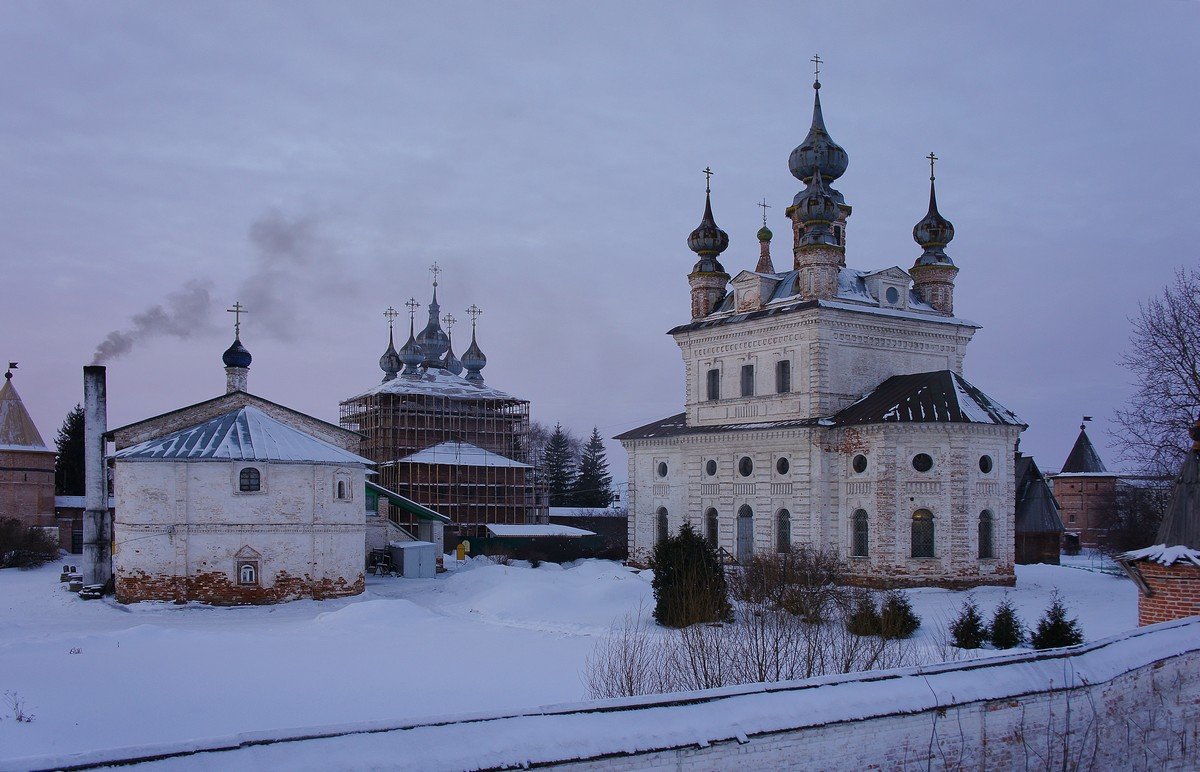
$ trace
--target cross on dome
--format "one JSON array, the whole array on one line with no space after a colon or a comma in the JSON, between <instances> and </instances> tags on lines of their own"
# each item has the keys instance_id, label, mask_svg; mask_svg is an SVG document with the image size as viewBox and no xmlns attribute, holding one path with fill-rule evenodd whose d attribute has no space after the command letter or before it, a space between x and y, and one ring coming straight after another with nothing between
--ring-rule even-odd
<instances>
[{"instance_id":1,"label":"cross on dome","mask_svg":"<svg viewBox=\"0 0 1200 772\"><path fill-rule=\"evenodd\" d=\"M447 326L447 331L451 330L454 325L458 320L449 313L443 317L441 321Z\"/></svg>"},{"instance_id":2,"label":"cross on dome","mask_svg":"<svg viewBox=\"0 0 1200 772\"><path fill-rule=\"evenodd\" d=\"M769 204L768 205L764 196L763 201L756 205L762 208L763 212L762 216L763 226L766 227L767 223L767 209L771 208Z\"/></svg>"},{"instance_id":3,"label":"cross on dome","mask_svg":"<svg viewBox=\"0 0 1200 772\"><path fill-rule=\"evenodd\" d=\"M433 277L433 286L436 288L438 285L438 277L442 270L436 261L430 266L429 270Z\"/></svg>"},{"instance_id":4,"label":"cross on dome","mask_svg":"<svg viewBox=\"0 0 1200 772\"><path fill-rule=\"evenodd\" d=\"M711 193L710 181L711 183L711 176L716 173L709 167L706 167L702 172L706 177L706 193Z\"/></svg>"},{"instance_id":5,"label":"cross on dome","mask_svg":"<svg viewBox=\"0 0 1200 772\"><path fill-rule=\"evenodd\" d=\"M390 330L392 329L394 321L400 314L390 305L383 313L383 315L387 321Z\"/></svg>"},{"instance_id":6,"label":"cross on dome","mask_svg":"<svg viewBox=\"0 0 1200 772\"><path fill-rule=\"evenodd\" d=\"M930 180L932 181L935 179L934 174L934 170L935 162L940 159L931 151L929 155L925 158L928 158L930 163Z\"/></svg>"},{"instance_id":7,"label":"cross on dome","mask_svg":"<svg viewBox=\"0 0 1200 772\"><path fill-rule=\"evenodd\" d=\"M416 310L421 307L422 304L415 300L415 298L410 297L410 299L403 304L409 309L410 317L410 323L412 322L415 315Z\"/></svg>"},{"instance_id":8,"label":"cross on dome","mask_svg":"<svg viewBox=\"0 0 1200 772\"><path fill-rule=\"evenodd\" d=\"M819 76L820 66L823 62L818 53L813 55L815 56L809 60L814 63L814 81L819 84Z\"/></svg>"},{"instance_id":9,"label":"cross on dome","mask_svg":"<svg viewBox=\"0 0 1200 772\"><path fill-rule=\"evenodd\" d=\"M240 315L247 312L244 306L238 302L236 300L232 308L226 309L226 311L235 315L235 337L240 339Z\"/></svg>"}]
</instances>

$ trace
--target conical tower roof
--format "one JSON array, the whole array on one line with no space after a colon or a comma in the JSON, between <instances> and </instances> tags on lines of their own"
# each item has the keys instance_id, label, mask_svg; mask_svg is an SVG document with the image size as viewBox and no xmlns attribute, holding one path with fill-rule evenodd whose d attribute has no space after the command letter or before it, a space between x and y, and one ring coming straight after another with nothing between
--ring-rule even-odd
<instances>
[{"instance_id":1,"label":"conical tower roof","mask_svg":"<svg viewBox=\"0 0 1200 772\"><path fill-rule=\"evenodd\" d=\"M0 450L35 451L50 452L43 440L12 382L12 373L5 373L5 380L0 389Z\"/></svg>"},{"instance_id":2,"label":"conical tower roof","mask_svg":"<svg viewBox=\"0 0 1200 772\"><path fill-rule=\"evenodd\" d=\"M1079 435L1069 455L1062 468L1060 473L1080 473L1107 474L1108 472L1099 455L1086 433L1085 425L1081 423Z\"/></svg>"},{"instance_id":3,"label":"conical tower roof","mask_svg":"<svg viewBox=\"0 0 1200 772\"><path fill-rule=\"evenodd\" d=\"M1165 513L1158 532L1156 542L1169 547L1181 546L1200 551L1200 420L1192 429L1193 445L1175 483L1170 504Z\"/></svg>"}]
</instances>

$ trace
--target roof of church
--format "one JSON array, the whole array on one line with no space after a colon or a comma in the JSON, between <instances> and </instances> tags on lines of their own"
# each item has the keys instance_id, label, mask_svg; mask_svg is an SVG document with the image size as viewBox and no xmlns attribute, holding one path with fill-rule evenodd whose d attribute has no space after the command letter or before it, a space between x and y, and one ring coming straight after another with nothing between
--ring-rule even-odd
<instances>
[{"instance_id":1,"label":"roof of church","mask_svg":"<svg viewBox=\"0 0 1200 772\"><path fill-rule=\"evenodd\" d=\"M1015 476L1016 480L1016 498L1015 531L1019 533L1043 533L1048 532L1061 533L1064 529L1057 503L1047 482L1031 456L1019 456L1016 460Z\"/></svg>"},{"instance_id":2,"label":"roof of church","mask_svg":"<svg viewBox=\"0 0 1200 772\"><path fill-rule=\"evenodd\" d=\"M0 388L0 450L35 452L50 452L12 383L12 378L8 377Z\"/></svg>"},{"instance_id":3,"label":"roof of church","mask_svg":"<svg viewBox=\"0 0 1200 772\"><path fill-rule=\"evenodd\" d=\"M1019 417L979 390L960 375L949 370L893 376L862 398L833 416L830 423L836 426L882 423L924 423L929 422L974 423L1025 426Z\"/></svg>"},{"instance_id":4,"label":"roof of church","mask_svg":"<svg viewBox=\"0 0 1200 772\"><path fill-rule=\"evenodd\" d=\"M117 451L113 457L125 461L185 460L190 461L249 461L285 463L342 464L371 464L375 463L274 419L254 406L244 406L236 410L181 430Z\"/></svg>"},{"instance_id":5,"label":"roof of church","mask_svg":"<svg viewBox=\"0 0 1200 772\"><path fill-rule=\"evenodd\" d=\"M1098 453L1088 437L1085 428L1081 424L1079 435L1060 473L1073 473L1104 474L1108 473Z\"/></svg>"},{"instance_id":6,"label":"roof of church","mask_svg":"<svg viewBox=\"0 0 1200 772\"><path fill-rule=\"evenodd\" d=\"M430 368L411 375L406 374L383 382L351 399L356 399L375 394L404 394L437 396L449 399L488 399L518 402L526 401L489 386L474 383L461 376L439 368Z\"/></svg>"},{"instance_id":7,"label":"roof of church","mask_svg":"<svg viewBox=\"0 0 1200 772\"><path fill-rule=\"evenodd\" d=\"M952 324L961 326L978 327L976 323L966 319L942 315L910 289L906 308L889 308L871 295L865 278L882 272L861 270L844 267L839 270L837 294L830 300L803 300L796 285L799 272L795 270L773 274L749 272L776 282L770 297L761 309L734 314L734 292L729 292L708 317L672 328L668 334L709 328L737 322L793 313L817 307L827 307L893 317Z\"/></svg>"},{"instance_id":8,"label":"roof of church","mask_svg":"<svg viewBox=\"0 0 1200 772\"><path fill-rule=\"evenodd\" d=\"M816 418L752 423L739 423L693 426L686 425L686 413L679 413L630 430L618 435L613 439L622 440L644 439L691 434L776 429L818 425L821 420Z\"/></svg>"},{"instance_id":9,"label":"roof of church","mask_svg":"<svg viewBox=\"0 0 1200 772\"><path fill-rule=\"evenodd\" d=\"M502 456L470 443L455 441L447 441L424 449L389 464L402 463L437 464L460 466L526 468L533 468L527 464Z\"/></svg>"}]
</instances>

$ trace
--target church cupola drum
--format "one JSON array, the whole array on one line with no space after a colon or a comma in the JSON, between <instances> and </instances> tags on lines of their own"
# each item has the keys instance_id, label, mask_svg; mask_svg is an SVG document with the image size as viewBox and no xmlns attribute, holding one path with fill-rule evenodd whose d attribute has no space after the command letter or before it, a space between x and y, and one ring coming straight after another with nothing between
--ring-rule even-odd
<instances>
[{"instance_id":1,"label":"church cupola drum","mask_svg":"<svg viewBox=\"0 0 1200 772\"><path fill-rule=\"evenodd\" d=\"M688 277L691 291L692 319L699 319L709 314L725 294L725 286L731 278L717 258L729 245L729 235L717 226L713 217L711 203L711 168L706 168L706 201L701 223L692 231L687 240L688 248L697 254L699 258Z\"/></svg>"}]
</instances>

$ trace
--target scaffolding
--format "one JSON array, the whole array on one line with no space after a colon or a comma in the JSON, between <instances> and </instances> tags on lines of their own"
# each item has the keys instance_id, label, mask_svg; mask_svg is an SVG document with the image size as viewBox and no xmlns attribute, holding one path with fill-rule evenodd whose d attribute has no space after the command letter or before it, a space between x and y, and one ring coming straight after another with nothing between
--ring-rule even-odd
<instances>
[{"instance_id":1,"label":"scaffolding","mask_svg":"<svg viewBox=\"0 0 1200 772\"><path fill-rule=\"evenodd\" d=\"M364 434L360 453L376 463L377 483L450 517L460 536L483 536L488 523L517 524L543 521L549 510L535 470L528 463L529 402L486 388L478 395L446 394L433 389L423 394L419 382L394 391L378 389L340 403L340 426ZM448 442L468 443L520 464L490 465L467 463L424 463L405 460L418 452ZM399 525L408 527L407 515L392 508L387 517Z\"/></svg>"}]
</instances>

